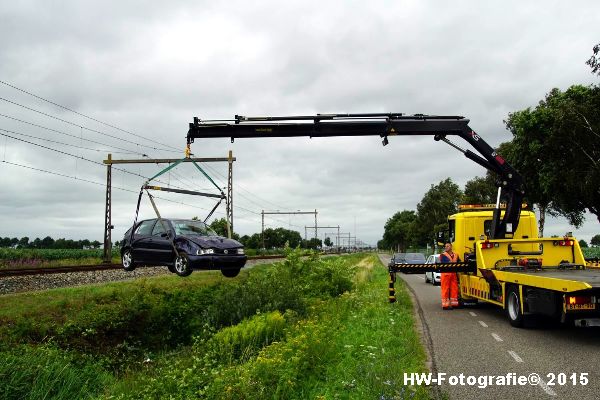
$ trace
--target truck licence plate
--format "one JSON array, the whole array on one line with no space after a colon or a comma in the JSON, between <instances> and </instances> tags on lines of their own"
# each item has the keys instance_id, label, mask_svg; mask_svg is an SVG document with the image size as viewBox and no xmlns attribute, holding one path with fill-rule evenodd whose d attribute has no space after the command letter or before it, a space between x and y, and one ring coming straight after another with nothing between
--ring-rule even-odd
<instances>
[{"instance_id":1,"label":"truck licence plate","mask_svg":"<svg viewBox=\"0 0 600 400\"><path fill-rule=\"evenodd\" d=\"M589 303L587 304L567 304L567 310L594 310L596 305L597 304Z\"/></svg>"}]
</instances>

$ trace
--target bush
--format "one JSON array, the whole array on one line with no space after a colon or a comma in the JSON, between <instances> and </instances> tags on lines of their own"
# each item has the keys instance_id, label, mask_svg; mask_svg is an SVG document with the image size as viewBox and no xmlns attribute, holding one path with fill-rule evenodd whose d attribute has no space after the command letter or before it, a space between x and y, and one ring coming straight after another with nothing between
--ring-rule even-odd
<instances>
[{"instance_id":1,"label":"bush","mask_svg":"<svg viewBox=\"0 0 600 400\"><path fill-rule=\"evenodd\" d=\"M582 248L582 251L585 257L587 258L600 257L600 247L589 247L587 248Z\"/></svg>"},{"instance_id":2,"label":"bush","mask_svg":"<svg viewBox=\"0 0 600 400\"><path fill-rule=\"evenodd\" d=\"M274 343L260 351L257 357L244 364L223 369L216 374L204 393L207 398L233 399L248 398L258 399L269 398L278 399L297 398L298 386L324 374L325 368L323 361L329 359L334 348L329 340L332 334L327 327L312 319L300 322L294 327L285 341Z\"/></svg>"},{"instance_id":3,"label":"bush","mask_svg":"<svg viewBox=\"0 0 600 400\"><path fill-rule=\"evenodd\" d=\"M281 339L284 335L284 329L286 325L286 320L282 314L278 311L274 311L266 314L260 314L245 320L234 326L225 328L216 333L208 342L208 351L213 353L218 359L228 364L238 360L243 361L254 355L257 351L275 341Z\"/></svg>"}]
</instances>

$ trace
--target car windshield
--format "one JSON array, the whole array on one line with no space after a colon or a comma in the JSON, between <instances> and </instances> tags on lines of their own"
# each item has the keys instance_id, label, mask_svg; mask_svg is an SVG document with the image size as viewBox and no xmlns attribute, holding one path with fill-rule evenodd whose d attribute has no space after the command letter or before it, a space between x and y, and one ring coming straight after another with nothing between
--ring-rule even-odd
<instances>
[{"instance_id":1,"label":"car windshield","mask_svg":"<svg viewBox=\"0 0 600 400\"><path fill-rule=\"evenodd\" d=\"M405 259L407 263L415 263L413 264L421 263L425 263L425 258L423 254L419 253L406 253L405 255Z\"/></svg>"},{"instance_id":2,"label":"car windshield","mask_svg":"<svg viewBox=\"0 0 600 400\"><path fill-rule=\"evenodd\" d=\"M199 221L187 220L173 220L172 223L174 227L176 235L188 235L211 236L218 236L216 232L203 222Z\"/></svg>"}]
</instances>

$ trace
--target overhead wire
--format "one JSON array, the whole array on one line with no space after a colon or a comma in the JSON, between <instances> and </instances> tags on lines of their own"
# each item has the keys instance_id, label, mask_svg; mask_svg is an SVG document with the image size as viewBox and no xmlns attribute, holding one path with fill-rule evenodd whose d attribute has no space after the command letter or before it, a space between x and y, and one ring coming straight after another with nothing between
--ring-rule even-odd
<instances>
[{"instance_id":1,"label":"overhead wire","mask_svg":"<svg viewBox=\"0 0 600 400\"><path fill-rule=\"evenodd\" d=\"M7 132L30 138L44 141L52 143L59 144L85 150L100 152L110 152L109 150L101 149L95 149L83 146L80 146L72 144L39 137L32 135L27 134L0 128L1 131ZM139 154L137 153L132 153L118 152L112 151L113 153L122 154Z\"/></svg>"},{"instance_id":2,"label":"overhead wire","mask_svg":"<svg viewBox=\"0 0 600 400\"><path fill-rule=\"evenodd\" d=\"M161 149L156 147L145 145L135 142L116 136L107 133L83 126L78 124L52 115L44 112L1 97L0 96L0 100L23 108L40 114L59 121L70 125L74 126L96 133L118 140L139 146L159 151L176 152L175 150Z\"/></svg>"},{"instance_id":3,"label":"overhead wire","mask_svg":"<svg viewBox=\"0 0 600 400\"><path fill-rule=\"evenodd\" d=\"M21 92L48 103L73 113L103 125L120 131L131 135L136 137L150 141L172 149L177 151L181 151L180 150L170 145L162 143L157 141L129 131L87 115L47 99L23 89L4 81L0 80L0 83L10 87Z\"/></svg>"},{"instance_id":4,"label":"overhead wire","mask_svg":"<svg viewBox=\"0 0 600 400\"><path fill-rule=\"evenodd\" d=\"M10 162L11 161L3 161L3 163L28 169L33 170L38 172L42 172L62 177L85 182L101 186L107 185L104 183L78 177L38 168L22 164ZM195 208L204 210L208 210L208 208L193 205L157 196L153 197L166 201ZM116 186L111 186L112 188L126 192L138 194L138 191L133 190Z\"/></svg>"},{"instance_id":5,"label":"overhead wire","mask_svg":"<svg viewBox=\"0 0 600 400\"><path fill-rule=\"evenodd\" d=\"M12 162L4 160L2 163L27 169L35 171L49 174L57 176L71 179L88 183L103 187L107 184L104 183L69 175L30 166L22 164ZM208 208L197 206L183 202L178 201L158 196L154 196L154 198L173 203L193 208L204 210L208 210ZM121 191L138 194L138 191L133 190L117 186L113 186L111 187ZM216 211L217 214L224 215L224 213ZM244 219L248 221L254 222L253 220Z\"/></svg>"},{"instance_id":6,"label":"overhead wire","mask_svg":"<svg viewBox=\"0 0 600 400\"><path fill-rule=\"evenodd\" d=\"M23 139L9 135L0 132L0 135L19 141L39 147L59 153L65 155L69 156L89 162L95 164L105 166L104 164L81 156L76 155L60 150L36 143ZM136 173L119 168L113 167L116 170L121 171L128 174L148 179L146 176ZM156 181L162 183L166 184L166 182L157 179ZM183 189L185 188L172 185L176 188ZM0 128L0 131L7 131L7 130Z\"/></svg>"},{"instance_id":7,"label":"overhead wire","mask_svg":"<svg viewBox=\"0 0 600 400\"><path fill-rule=\"evenodd\" d=\"M53 105L107 126L132 135L136 137L142 138L164 146L176 149L176 148L131 132L116 126L94 118L42 97L20 88L4 81L0 80L1 83L12 88ZM0 97L0 100L2 100L21 107L49 117L71 125L110 137L140 146L140 144L102 132L88 128L78 124L62 119L32 108L4 98ZM285 208L260 197L240 186L236 185L236 191L238 195L254 204L262 207L263 206L243 194L239 192L238 188L278 208ZM0 114L2 116L16 120L25 123L40 127L39 125L20 120L16 118ZM160 151L172 151L149 146L143 146L145 147ZM205 164L205 166L213 172L223 177L224 176ZM56 131L50 128L42 127L45 129ZM65 134L63 131L59 133ZM74 137L76 135L68 135Z\"/></svg>"},{"instance_id":8,"label":"overhead wire","mask_svg":"<svg viewBox=\"0 0 600 400\"><path fill-rule=\"evenodd\" d=\"M256 202L239 192L238 189L244 191L261 200L274 206L278 209L285 209L290 208L284 206L278 205L255 194L246 189L242 186L236 183L234 190L240 197L244 198L254 204L259 206L264 209L263 205ZM204 163L202 164L207 167L212 172L220 176L224 179L226 178L217 171L212 168Z\"/></svg>"},{"instance_id":9,"label":"overhead wire","mask_svg":"<svg viewBox=\"0 0 600 400\"><path fill-rule=\"evenodd\" d=\"M10 116L0 113L0 116L9 119L25 124L26 124L43 129L64 135L70 137L78 139L76 135L71 134L58 130L41 125L26 121ZM137 154L143 156L147 156L146 154L141 152L119 147L101 142L96 141L88 138L84 138L84 140L93 143L105 146L114 148L120 150L122 150L122 154ZM116 154L117 152L112 151Z\"/></svg>"},{"instance_id":10,"label":"overhead wire","mask_svg":"<svg viewBox=\"0 0 600 400\"><path fill-rule=\"evenodd\" d=\"M178 151L175 147L157 141L118 127L74 110L70 108L27 91L4 81L0 80L1 83L14 89L38 99L88 119L106 126L145 140L173 149L173 150L164 149L148 146L93 129L84 126L49 114L10 100L0 97L1 100L20 107L73 126L79 127L81 131L86 130L129 143L159 151L173 152ZM82 156L75 155L35 143L0 133L0 135L70 156L103 166L103 164L86 158ZM263 206L238 191L242 190L251 195L278 208L286 208L269 201L261 197L238 185L237 184L235 190L237 195L256 205ZM98 149L93 149L46 139L0 128L3 131L31 138L69 146L76 148L94 151L103 151ZM76 138L83 141L83 134L79 137L47 127L18 119L4 114L0 114L3 117L51 131ZM271 220L300 228L300 226L291 224L273 217L265 217ZM143 156L148 156L146 154L125 149L119 148L126 151L121 154L140 154ZM147 179L147 177L119 168L114 169L136 176L142 177ZM243 207L237 206L237 208L256 215L262 214ZM183 178L177 174L173 173L175 180L185 185ZM224 178L224 176L204 163L204 165L214 173ZM85 140L97 144L108 145L86 138ZM75 179L88 182L81 178L71 177ZM36 169L40 171L47 172L46 170ZM7 162L13 165L19 164ZM23 166L32 169L36 168Z\"/></svg>"}]
</instances>

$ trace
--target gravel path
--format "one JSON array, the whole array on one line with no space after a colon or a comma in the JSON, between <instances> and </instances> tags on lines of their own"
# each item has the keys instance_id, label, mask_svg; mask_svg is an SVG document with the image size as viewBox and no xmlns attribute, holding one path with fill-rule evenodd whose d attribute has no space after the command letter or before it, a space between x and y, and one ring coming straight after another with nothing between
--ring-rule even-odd
<instances>
[{"instance_id":1,"label":"gravel path","mask_svg":"<svg viewBox=\"0 0 600 400\"><path fill-rule=\"evenodd\" d=\"M64 287L68 287L108 282L132 280L138 278L169 274L167 267L142 267L130 272L119 270L91 271L85 272L77 272L37 275L0 278L0 295L5 295L13 293L25 292L43 290ZM280 261L282 259L268 259L264 260L251 260L247 262L244 269L248 269L255 265L260 264L272 263Z\"/></svg>"}]
</instances>

